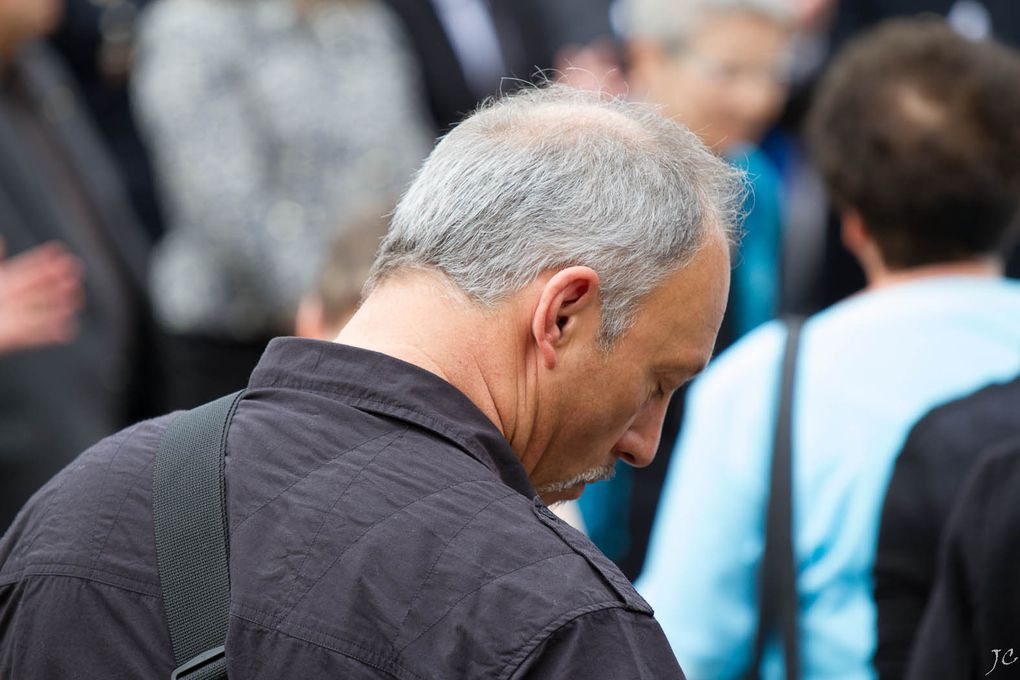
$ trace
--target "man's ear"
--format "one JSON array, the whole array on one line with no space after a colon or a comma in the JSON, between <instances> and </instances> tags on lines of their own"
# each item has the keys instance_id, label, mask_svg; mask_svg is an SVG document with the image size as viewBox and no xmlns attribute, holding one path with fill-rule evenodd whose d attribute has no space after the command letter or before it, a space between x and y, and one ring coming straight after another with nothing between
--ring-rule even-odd
<instances>
[{"instance_id":1,"label":"man's ear","mask_svg":"<svg viewBox=\"0 0 1020 680\"><path fill-rule=\"evenodd\" d=\"M556 272L543 286L539 301L532 319L532 333L547 368L552 369L556 366L558 352L578 336L579 321L595 313L596 325L601 315L599 300L599 276L590 267L574 266Z\"/></svg>"}]
</instances>

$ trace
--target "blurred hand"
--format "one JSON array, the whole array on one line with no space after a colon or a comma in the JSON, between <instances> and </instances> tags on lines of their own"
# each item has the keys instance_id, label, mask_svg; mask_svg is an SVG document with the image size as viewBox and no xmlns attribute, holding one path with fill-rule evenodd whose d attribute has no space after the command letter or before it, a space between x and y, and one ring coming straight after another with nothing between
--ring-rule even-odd
<instances>
[{"instance_id":1,"label":"blurred hand","mask_svg":"<svg viewBox=\"0 0 1020 680\"><path fill-rule=\"evenodd\" d=\"M79 260L62 245L54 242L44 244L11 258L6 258L5 245L0 237L0 354L37 346L68 343L78 334L76 318L83 301L83 268Z\"/></svg>"}]
</instances>

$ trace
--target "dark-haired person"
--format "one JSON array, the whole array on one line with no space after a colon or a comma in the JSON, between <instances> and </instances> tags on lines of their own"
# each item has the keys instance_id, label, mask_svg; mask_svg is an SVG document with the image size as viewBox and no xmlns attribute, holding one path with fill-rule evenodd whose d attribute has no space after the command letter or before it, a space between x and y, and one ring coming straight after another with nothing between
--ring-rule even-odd
<instances>
[{"instance_id":1,"label":"dark-haired person","mask_svg":"<svg viewBox=\"0 0 1020 680\"><path fill-rule=\"evenodd\" d=\"M842 238L868 274L867 290L807 320L802 336L793 397L793 538L799 597L800 660L804 678L872 679L876 615L870 582L882 502L896 456L912 424L933 406L1020 371L1020 283L1003 279L1000 250L1020 205L1020 56L993 43L972 43L955 35L939 20L909 20L886 24L849 45L826 74L809 117L810 145L842 214ZM691 678L736 679L750 664L757 619L758 584L780 365L786 332L779 322L762 327L722 355L689 390L686 425L675 453L653 535L649 564L638 586L656 610L682 665ZM781 647L769 642L762 662L765 677L780 677Z\"/></svg>"}]
</instances>

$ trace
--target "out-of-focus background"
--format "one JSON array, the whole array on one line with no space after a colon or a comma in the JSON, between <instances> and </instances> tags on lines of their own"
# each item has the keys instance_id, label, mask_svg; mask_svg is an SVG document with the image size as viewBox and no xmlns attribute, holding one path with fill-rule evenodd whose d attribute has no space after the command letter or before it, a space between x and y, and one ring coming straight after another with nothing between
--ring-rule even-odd
<instances>
[{"instance_id":1,"label":"out-of-focus background","mask_svg":"<svg viewBox=\"0 0 1020 680\"><path fill-rule=\"evenodd\" d=\"M846 40L888 17L934 12L968 39L1020 43L1020 5L1011 0L762 0L760 11L718 11L728 3L691 0L104 0L0 0L0 529L37 487L92 442L141 418L198 403L242 387L270 337L288 334L332 338L353 309L388 213L433 142L485 98L549 79L650 102L697 132L713 150L748 171L753 187L719 351L771 318L820 310L861 289L864 275L840 242L836 214L804 149L801 124L816 80ZM564 509L631 578L641 570L662 482L682 419L682 393L673 400L656 463L640 473L622 467L615 482L590 488L581 505ZM1015 254L1008 270L1020 271Z\"/></svg>"}]
</instances>

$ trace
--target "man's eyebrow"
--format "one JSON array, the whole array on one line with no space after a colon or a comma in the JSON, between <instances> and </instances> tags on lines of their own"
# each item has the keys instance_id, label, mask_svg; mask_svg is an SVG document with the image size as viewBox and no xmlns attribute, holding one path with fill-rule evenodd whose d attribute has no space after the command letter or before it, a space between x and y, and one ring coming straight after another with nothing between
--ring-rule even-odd
<instances>
[{"instance_id":1,"label":"man's eyebrow","mask_svg":"<svg viewBox=\"0 0 1020 680\"><path fill-rule=\"evenodd\" d=\"M707 363L703 363L698 361L683 361L683 362L664 364L656 368L656 373L678 379L679 384L689 381L698 375L707 367Z\"/></svg>"}]
</instances>

